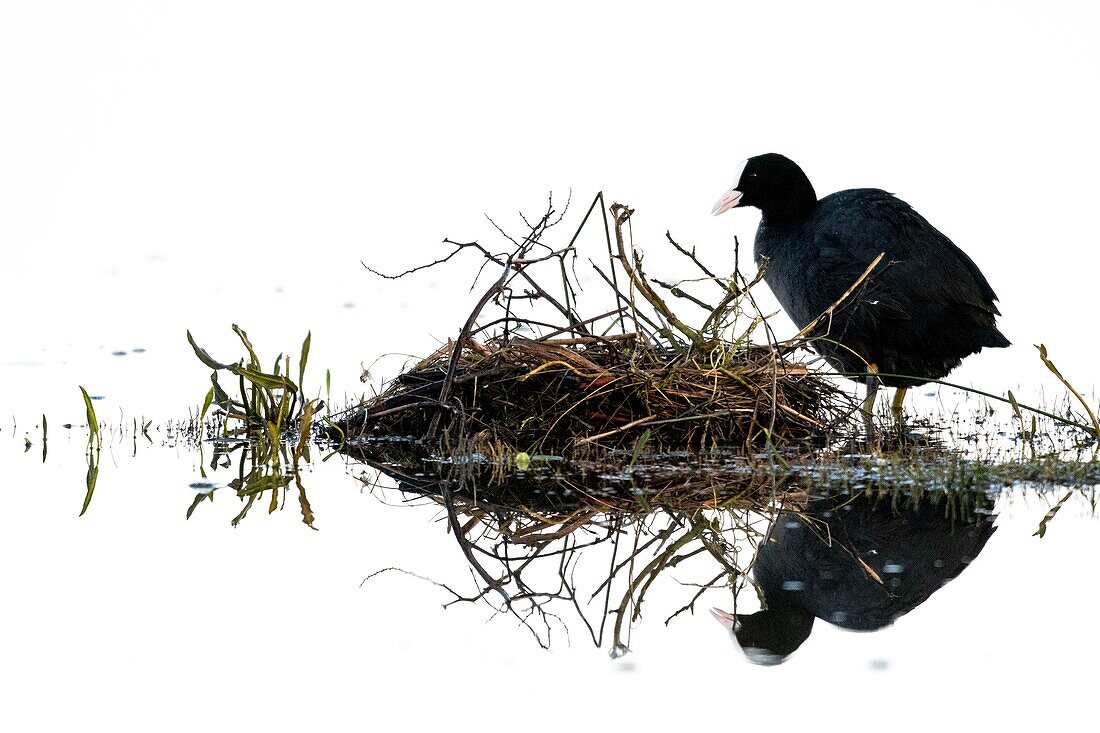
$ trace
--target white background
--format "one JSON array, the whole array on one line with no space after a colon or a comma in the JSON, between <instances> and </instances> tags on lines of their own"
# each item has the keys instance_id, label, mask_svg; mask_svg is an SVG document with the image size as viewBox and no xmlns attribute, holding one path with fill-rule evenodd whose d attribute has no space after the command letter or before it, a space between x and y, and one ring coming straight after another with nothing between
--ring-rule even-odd
<instances>
[{"instance_id":1,"label":"white background","mask_svg":"<svg viewBox=\"0 0 1100 733\"><path fill-rule=\"evenodd\" d=\"M1044 340L1064 372L1087 388L1096 379L1088 313L1095 307L1095 172L1100 166L1094 10L1082 3L771 4L727 2L657 11L630 5L519 5L146 3L7 3L0 19L0 243L3 247L1 362L80 363L56 376L77 383L90 369L86 351L65 353L65 346L154 350L124 383L131 390L151 373L176 373L189 357L182 333L188 327L213 351L236 346L226 324L237 321L274 352L297 347L306 329L314 330L315 363L333 370L337 383L355 390L359 362L390 351L420 354L453 333L478 294L467 294L472 262L401 283L379 283L359 266L360 259L392 270L442 253L442 237L500 242L483 213L516 231L519 211L540 212L547 193L575 191L576 215L597 191L636 207L635 240L656 267L666 228L717 265L728 260L734 233L746 243L742 265L748 271L755 210L710 217L709 208L744 157L774 149L800 162L821 194L848 187L881 186L908 200L976 260L1001 298L1003 330L1016 346L971 358L953 377L965 383L1029 388L1046 377L1031 345ZM158 390L145 390L129 409L152 410Z\"/></svg>"},{"instance_id":2,"label":"white background","mask_svg":"<svg viewBox=\"0 0 1100 733\"><path fill-rule=\"evenodd\" d=\"M0 7L0 416L20 437L46 411L53 425L82 419L77 382L106 397L100 414L180 416L208 386L182 335L189 327L217 358L237 358L229 323L241 323L267 353L294 349L312 328L314 387L329 367L336 393L360 391L359 367L388 352L424 354L457 330L474 300L467 265L392 284L370 278L358 261L393 270L439 256L443 236L498 242L483 213L515 229L518 209L538 214L548 192L574 192L574 215L598 192L636 207L635 238L657 268L665 229L715 262L728 258L733 234L751 243L756 212L707 213L743 157L776 150L801 163L820 194L847 187L882 186L910 202L974 258L1002 299L1002 330L1016 346L971 357L955 380L1035 395L1052 384L1030 345L1044 340L1062 370L1087 390L1095 383L1097 92L1100 68L1095 5L1084 3L748 3L728 1L651 8L630 4L4 2ZM690 622L661 648L655 625L636 677L614 675L600 651L539 657L513 629L438 612L435 596L396 583L383 603L356 590L363 574L393 561L420 568L453 547L442 537L408 543L427 522L419 512L379 514L369 499L332 517L318 535L275 523L231 531L223 515L205 531L181 522L180 494L154 502L147 490L187 484L178 463L106 470L93 517L70 519L82 493L79 456L66 475L29 467L10 449L0 454L8 480L0 634L0 694L14 730L57 729L100 721L117 729L207 727L365 729L419 718L455 728L576 725L573 709L597 720L732 725L736 716L773 721L816 680L832 682L808 697L871 712L912 710L920 684L943 690L954 711L1022 723L1072 716L1081 700L1060 687L1002 698L1005 668L1030 690L1050 648L1026 625L1028 602L1053 597L1038 568L1072 559L1092 534L1088 525L1061 555L1034 556L1032 511L1002 541L1035 571L1022 579L1002 565L939 616L953 645L950 609L992 619L972 695L965 669L925 636L904 637L894 678L873 675L862 652L838 661L829 649L778 670L747 669L706 619ZM790 719L831 730L833 714L807 708ZM1073 629L1056 627L1052 646L1081 644ZM837 670L872 687L863 695L836 681ZM1096 654L1091 641L1069 659ZM927 719L901 716L901 729Z\"/></svg>"}]
</instances>

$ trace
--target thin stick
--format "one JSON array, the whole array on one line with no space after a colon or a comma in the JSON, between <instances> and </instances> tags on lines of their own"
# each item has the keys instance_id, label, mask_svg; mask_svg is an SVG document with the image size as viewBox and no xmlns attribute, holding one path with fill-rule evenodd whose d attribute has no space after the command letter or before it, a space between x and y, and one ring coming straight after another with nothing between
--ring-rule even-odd
<instances>
[{"instance_id":1,"label":"thin stick","mask_svg":"<svg viewBox=\"0 0 1100 733\"><path fill-rule=\"evenodd\" d=\"M656 416L651 415L638 419L612 430L592 436L576 439L575 444L579 445L596 441L606 437L618 434L643 424L648 423L654 420Z\"/></svg>"},{"instance_id":2,"label":"thin stick","mask_svg":"<svg viewBox=\"0 0 1100 733\"><path fill-rule=\"evenodd\" d=\"M831 305L821 314L798 332L792 339L788 339L788 341L793 341L801 338L811 331L821 321L826 318L831 318L833 313L839 305L841 305L868 277L885 255L884 251L875 258L855 282Z\"/></svg>"}]
</instances>

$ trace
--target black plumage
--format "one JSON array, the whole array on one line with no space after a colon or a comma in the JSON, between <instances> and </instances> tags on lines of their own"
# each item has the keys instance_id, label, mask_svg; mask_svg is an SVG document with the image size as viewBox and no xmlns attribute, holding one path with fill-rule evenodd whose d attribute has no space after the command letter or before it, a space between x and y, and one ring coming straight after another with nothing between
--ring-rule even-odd
<instances>
[{"instance_id":1,"label":"black plumage","mask_svg":"<svg viewBox=\"0 0 1100 733\"><path fill-rule=\"evenodd\" d=\"M857 380L870 372L879 373L883 384L905 388L946 376L963 358L986 347L1004 347L1011 344L995 326L997 296L973 261L907 203L880 189L850 189L819 199L805 174L791 159L773 153L747 159L733 187L715 205L714 214L739 206L755 206L763 212L754 247L756 262L766 267L764 278L789 316L801 330L842 298L881 252L885 255L867 278L811 331L815 348L833 367Z\"/></svg>"},{"instance_id":2,"label":"black plumage","mask_svg":"<svg viewBox=\"0 0 1100 733\"><path fill-rule=\"evenodd\" d=\"M803 512L782 512L775 520L751 570L766 608L756 613L737 616L716 612L752 661L760 663L780 663L807 639L817 618L849 630L868 631L882 628L921 604L946 583L960 574L979 554L994 531L991 499L974 493L972 506L957 507L950 517L941 503L903 499L900 504L867 496L815 498Z\"/></svg>"}]
</instances>

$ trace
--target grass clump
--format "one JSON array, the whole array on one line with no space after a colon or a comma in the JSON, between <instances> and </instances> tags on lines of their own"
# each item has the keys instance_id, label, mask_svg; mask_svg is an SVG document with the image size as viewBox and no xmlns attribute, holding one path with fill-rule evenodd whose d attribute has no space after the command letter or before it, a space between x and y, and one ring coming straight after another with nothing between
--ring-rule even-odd
<instances>
[{"instance_id":1,"label":"grass clump","mask_svg":"<svg viewBox=\"0 0 1100 733\"><path fill-rule=\"evenodd\" d=\"M232 327L246 349L247 356L234 363L219 362L197 344L191 333L187 331L187 339L200 361L213 370L210 377L212 385L205 396L199 417L200 422L204 420L210 407L215 404L220 410L222 435L228 437L246 435L252 438L262 436L274 443L280 442L286 429L296 425L300 444L307 444L313 416L325 405L319 398L305 400L301 386L309 354L311 334L307 333L300 350L297 383L291 377L291 356L281 354L275 358L273 368L270 372L264 369L246 332L234 323ZM239 397L231 397L219 383L219 372L226 372L238 378Z\"/></svg>"}]
</instances>

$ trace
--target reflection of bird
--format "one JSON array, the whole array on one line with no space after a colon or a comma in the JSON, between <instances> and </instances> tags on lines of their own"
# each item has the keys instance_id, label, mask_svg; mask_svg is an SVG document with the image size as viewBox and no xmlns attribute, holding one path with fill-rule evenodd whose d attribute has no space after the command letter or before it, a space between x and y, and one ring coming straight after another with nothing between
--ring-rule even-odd
<instances>
[{"instance_id":1,"label":"reflection of bird","mask_svg":"<svg viewBox=\"0 0 1100 733\"><path fill-rule=\"evenodd\" d=\"M840 304L811 330L817 350L838 370L853 375L866 375L868 395L863 408L868 425L880 374L882 384L899 387L893 403L894 418L901 422L901 407L906 388L946 376L966 356L987 347L1007 347L1010 343L996 328L996 295L972 260L905 202L880 189L854 189L837 192L819 200L806 175L794 162L774 152L744 161L733 185L715 204L714 215L737 206L755 206L763 213L753 247L758 264L766 264L764 278L793 322L802 330L840 300ZM861 284L844 297L880 253L885 255Z\"/></svg>"},{"instance_id":2,"label":"reflection of bird","mask_svg":"<svg viewBox=\"0 0 1100 733\"><path fill-rule=\"evenodd\" d=\"M781 512L773 524L753 566L753 577L763 596L764 611L736 616L720 611L713 611L752 661L765 664L781 662L807 639L816 617L850 630L868 631L884 627L917 606L964 569L978 555L993 532L989 500L979 494L980 511L970 513L968 519L947 517L944 505L925 502L898 509L889 501L859 496L842 503L836 498L814 500L804 513Z\"/></svg>"}]
</instances>

